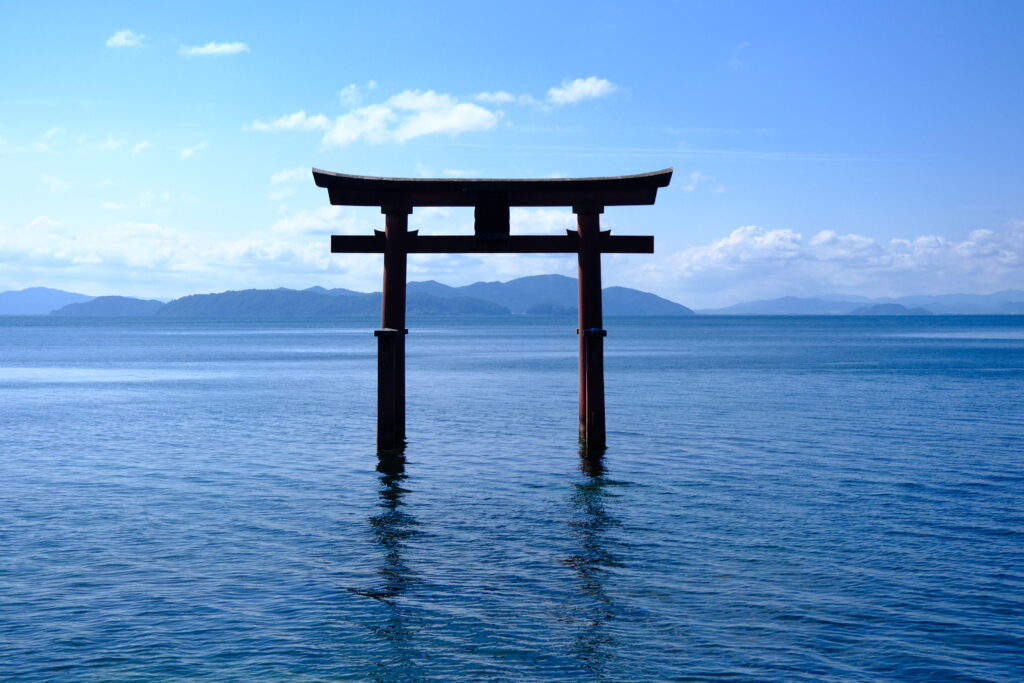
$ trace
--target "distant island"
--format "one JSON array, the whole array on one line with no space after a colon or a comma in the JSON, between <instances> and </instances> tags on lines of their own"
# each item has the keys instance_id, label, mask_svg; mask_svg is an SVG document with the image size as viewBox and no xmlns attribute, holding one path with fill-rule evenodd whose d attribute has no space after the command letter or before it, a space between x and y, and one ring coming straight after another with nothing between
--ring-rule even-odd
<instances>
[{"instance_id":1,"label":"distant island","mask_svg":"<svg viewBox=\"0 0 1024 683\"><path fill-rule=\"evenodd\" d=\"M380 292L366 293L341 288L330 289L317 286L301 290L282 288L267 290L255 289L191 295L165 302L120 296L89 296L45 288L32 288L15 292L0 292L0 315L49 315L65 317L134 317L138 316L193 317L291 316L300 317L377 314L382 306ZM520 278L506 282L481 282L461 287L453 287L435 281L409 282L407 295L407 310L410 315L576 315L577 283L574 278L558 275L540 275ZM653 294L625 287L608 287L602 291L605 315L676 316L695 316L691 309Z\"/></svg>"}]
</instances>

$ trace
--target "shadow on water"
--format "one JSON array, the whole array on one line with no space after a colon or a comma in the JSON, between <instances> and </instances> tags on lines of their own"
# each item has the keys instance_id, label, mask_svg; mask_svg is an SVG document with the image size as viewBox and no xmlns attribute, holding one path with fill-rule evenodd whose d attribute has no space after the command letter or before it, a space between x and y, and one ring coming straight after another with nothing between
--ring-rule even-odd
<instances>
[{"instance_id":1,"label":"shadow on water","mask_svg":"<svg viewBox=\"0 0 1024 683\"><path fill-rule=\"evenodd\" d=\"M573 516L569 522L569 529L578 549L577 553L562 559L561 563L571 568L576 576L581 601L572 618L579 626L573 645L573 653L590 675L602 677L617 646L609 628L618 610L605 587L607 569L622 566L618 557L612 550L616 543L607 538L607 531L622 524L607 512L606 499L615 496L608 488L622 483L609 480L606 476L603 454L580 450L580 469L585 479L575 485L569 503Z\"/></svg>"},{"instance_id":2,"label":"shadow on water","mask_svg":"<svg viewBox=\"0 0 1024 683\"><path fill-rule=\"evenodd\" d=\"M380 624L368 628L378 638L387 655L378 662L381 672L374 680L391 680L396 675L411 674L414 667L414 653L410 645L415 634L400 603L400 597L416 582L416 576L404 561L403 552L408 540L419 535L418 522L404 510L404 496L410 492L403 485L407 479L404 454L380 453L377 466L379 490L378 511L367 520L371 534L381 550L380 565L375 572L378 578L377 585L369 589L349 588L350 592L379 601L386 607L386 615Z\"/></svg>"}]
</instances>

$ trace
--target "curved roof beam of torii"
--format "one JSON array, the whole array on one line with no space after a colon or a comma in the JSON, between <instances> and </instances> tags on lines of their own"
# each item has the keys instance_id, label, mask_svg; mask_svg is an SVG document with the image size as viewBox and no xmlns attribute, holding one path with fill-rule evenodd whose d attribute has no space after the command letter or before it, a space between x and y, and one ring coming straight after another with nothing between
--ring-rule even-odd
<instances>
[{"instance_id":1,"label":"curved roof beam of torii","mask_svg":"<svg viewBox=\"0 0 1024 683\"><path fill-rule=\"evenodd\" d=\"M669 185L673 172L671 168L643 174L611 177L578 178L518 179L444 178L440 179L390 178L353 175L329 172L313 168L312 173L316 185L328 189L331 204L355 206L393 206L418 207L441 206L579 206L598 207L624 205L654 205L658 188Z\"/></svg>"}]
</instances>

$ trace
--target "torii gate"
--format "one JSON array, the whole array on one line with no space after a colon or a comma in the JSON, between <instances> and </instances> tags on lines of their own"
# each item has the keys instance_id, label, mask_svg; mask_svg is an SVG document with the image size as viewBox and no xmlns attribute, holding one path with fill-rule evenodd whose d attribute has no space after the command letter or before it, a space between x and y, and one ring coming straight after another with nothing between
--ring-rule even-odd
<instances>
[{"instance_id":1,"label":"torii gate","mask_svg":"<svg viewBox=\"0 0 1024 683\"><path fill-rule=\"evenodd\" d=\"M416 253L578 253L579 414L580 442L589 450L604 449L606 440L603 361L603 328L600 254L605 253L653 253L653 236L614 236L600 229L600 216L606 206L655 204L657 189L670 184L672 168L650 173L615 177L535 179L423 179L356 176L312 169L316 186L326 188L332 205L379 206L385 217L385 230L366 236L331 236L331 253L384 253L382 324L374 333L378 340L378 396L377 447L384 451L403 448L405 440L405 333L407 254ZM577 217L577 230L563 235L510 235L510 210L511 206L526 207L570 206ZM408 229L408 217L415 207L470 207L475 209L474 235L424 236Z\"/></svg>"}]
</instances>

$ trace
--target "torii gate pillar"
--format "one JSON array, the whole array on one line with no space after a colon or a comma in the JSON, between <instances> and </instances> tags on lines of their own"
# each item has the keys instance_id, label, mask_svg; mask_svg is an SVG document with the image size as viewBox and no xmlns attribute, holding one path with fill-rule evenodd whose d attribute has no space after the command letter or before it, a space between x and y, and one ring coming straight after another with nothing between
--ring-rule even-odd
<instances>
[{"instance_id":1,"label":"torii gate pillar","mask_svg":"<svg viewBox=\"0 0 1024 683\"><path fill-rule=\"evenodd\" d=\"M578 324L579 346L579 432L581 442L591 449L604 449L606 444L603 349L603 339L607 334L603 327L601 275L600 224L599 219L604 207L572 207L577 219L577 229L580 240L580 248L578 254Z\"/></svg>"},{"instance_id":2,"label":"torii gate pillar","mask_svg":"<svg viewBox=\"0 0 1024 683\"><path fill-rule=\"evenodd\" d=\"M408 216L413 210L409 207L386 206L381 209L385 217L384 272L383 276L381 328L375 331L378 342L378 397L377 442L380 450L396 450L405 444L405 366L406 304Z\"/></svg>"}]
</instances>

